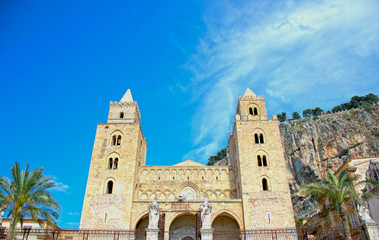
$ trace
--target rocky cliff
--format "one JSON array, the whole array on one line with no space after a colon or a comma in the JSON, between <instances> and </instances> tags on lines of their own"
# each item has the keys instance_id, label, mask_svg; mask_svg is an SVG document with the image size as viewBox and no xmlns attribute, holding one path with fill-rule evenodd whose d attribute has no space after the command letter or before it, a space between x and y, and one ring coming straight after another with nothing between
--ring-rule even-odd
<instances>
[{"instance_id":1,"label":"rocky cliff","mask_svg":"<svg viewBox=\"0 0 379 240\"><path fill-rule=\"evenodd\" d=\"M285 158L288 167L292 199L296 215L302 215L314 207L314 202L309 199L304 199L296 194L301 186L307 183L318 180L324 177L327 169L335 170L345 161L349 159L370 157L379 155L379 105L373 105L369 107L357 109L320 116L316 118L310 118L295 120L291 120L280 123L280 128Z\"/></svg>"}]
</instances>

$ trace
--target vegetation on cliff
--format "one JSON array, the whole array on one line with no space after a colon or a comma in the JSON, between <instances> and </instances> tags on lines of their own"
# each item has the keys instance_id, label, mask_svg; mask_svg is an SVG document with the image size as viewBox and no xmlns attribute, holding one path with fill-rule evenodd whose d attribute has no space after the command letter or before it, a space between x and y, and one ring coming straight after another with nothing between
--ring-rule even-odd
<instances>
[{"instance_id":1,"label":"vegetation on cliff","mask_svg":"<svg viewBox=\"0 0 379 240\"><path fill-rule=\"evenodd\" d=\"M333 107L331 111L330 110L326 111L322 110L319 106L313 109L305 109L302 113L304 118L311 117L317 117L323 114L328 113L326 114L333 113L362 107L370 110L370 106L377 103L379 100L378 96L374 94L371 93L365 96L353 96L349 102L340 104L340 105ZM284 112L281 113L277 114L278 119L281 123L282 122L287 120L287 114ZM301 118L299 113L297 112L293 112L292 115L292 119L299 119Z\"/></svg>"},{"instance_id":2,"label":"vegetation on cliff","mask_svg":"<svg viewBox=\"0 0 379 240\"><path fill-rule=\"evenodd\" d=\"M219 151L218 151L216 155L212 156L209 157L207 165L209 166L213 165L217 162L223 159L227 156L227 148L225 148L223 149Z\"/></svg>"}]
</instances>

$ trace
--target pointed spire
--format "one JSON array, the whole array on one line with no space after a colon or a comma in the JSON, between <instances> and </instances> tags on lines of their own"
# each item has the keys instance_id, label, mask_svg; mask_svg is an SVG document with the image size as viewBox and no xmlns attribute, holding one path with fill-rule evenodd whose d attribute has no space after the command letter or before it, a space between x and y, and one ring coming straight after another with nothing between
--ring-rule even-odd
<instances>
[{"instance_id":1,"label":"pointed spire","mask_svg":"<svg viewBox=\"0 0 379 240\"><path fill-rule=\"evenodd\" d=\"M257 95L248 88L247 88L243 97L250 96L257 97Z\"/></svg>"},{"instance_id":2,"label":"pointed spire","mask_svg":"<svg viewBox=\"0 0 379 240\"><path fill-rule=\"evenodd\" d=\"M121 102L133 102L133 100L130 89L128 89L120 101Z\"/></svg>"}]
</instances>

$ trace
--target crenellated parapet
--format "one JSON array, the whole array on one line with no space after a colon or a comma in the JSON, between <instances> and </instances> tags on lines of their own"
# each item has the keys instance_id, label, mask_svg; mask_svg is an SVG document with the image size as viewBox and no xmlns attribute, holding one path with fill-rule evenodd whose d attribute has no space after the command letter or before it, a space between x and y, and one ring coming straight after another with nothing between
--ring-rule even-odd
<instances>
[{"instance_id":1,"label":"crenellated parapet","mask_svg":"<svg viewBox=\"0 0 379 240\"><path fill-rule=\"evenodd\" d=\"M141 118L139 108L137 102L133 101L130 91L129 89L124 96L119 102L115 101L111 101L109 107L108 123L139 123Z\"/></svg>"},{"instance_id":2,"label":"crenellated parapet","mask_svg":"<svg viewBox=\"0 0 379 240\"><path fill-rule=\"evenodd\" d=\"M137 102L122 102L114 101L110 101L110 108L115 108L128 107L132 108L133 107L137 107L138 109L138 105Z\"/></svg>"}]
</instances>

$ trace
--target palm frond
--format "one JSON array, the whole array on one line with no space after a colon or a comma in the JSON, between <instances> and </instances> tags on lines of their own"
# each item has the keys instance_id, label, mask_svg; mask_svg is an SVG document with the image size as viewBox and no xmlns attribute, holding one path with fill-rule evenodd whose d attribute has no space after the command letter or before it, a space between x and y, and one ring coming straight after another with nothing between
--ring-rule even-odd
<instances>
[{"instance_id":1,"label":"palm frond","mask_svg":"<svg viewBox=\"0 0 379 240\"><path fill-rule=\"evenodd\" d=\"M57 185L51 178L43 175L43 168L39 168L33 171L29 171L29 163L22 172L18 163L16 162L10 170L12 178L11 180L1 177L0 180L0 209L2 208L7 209L8 214L15 222L16 226L18 221L22 223L23 217L28 216L32 217L32 219L41 224L45 221L49 224L55 226L56 224L54 219L58 219L61 208L57 201L53 198L48 190Z\"/></svg>"}]
</instances>

